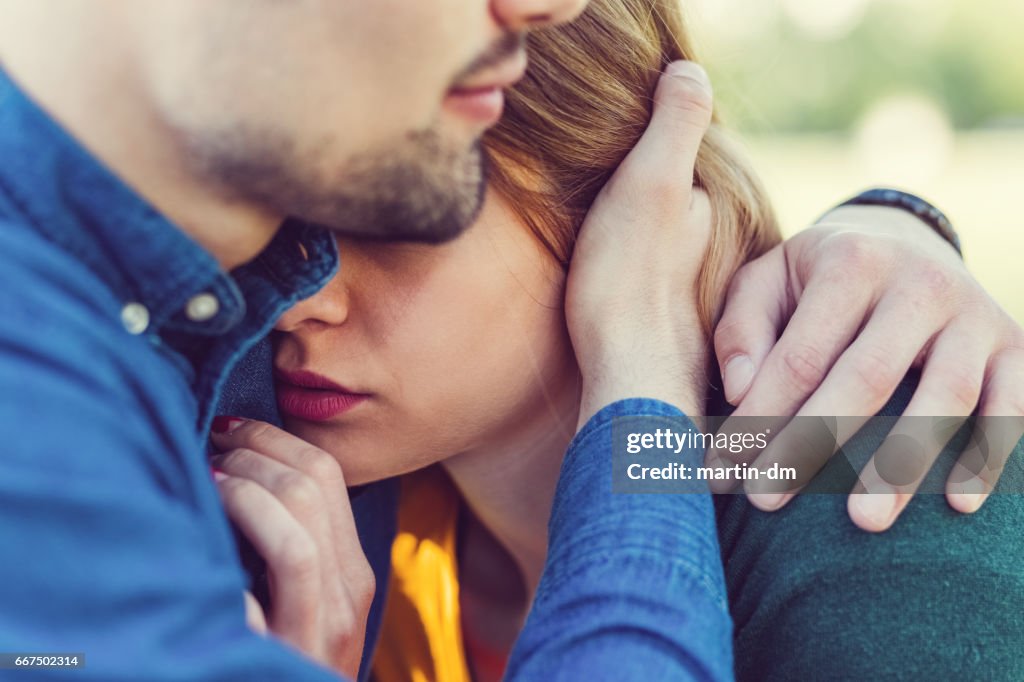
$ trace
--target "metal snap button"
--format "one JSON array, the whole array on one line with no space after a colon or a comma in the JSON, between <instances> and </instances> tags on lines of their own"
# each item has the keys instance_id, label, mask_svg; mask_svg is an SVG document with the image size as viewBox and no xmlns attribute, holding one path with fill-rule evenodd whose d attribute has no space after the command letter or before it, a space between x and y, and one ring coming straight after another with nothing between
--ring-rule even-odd
<instances>
[{"instance_id":1,"label":"metal snap button","mask_svg":"<svg viewBox=\"0 0 1024 682\"><path fill-rule=\"evenodd\" d=\"M204 322L209 320L216 316L219 311L219 300L213 294L204 292L191 298L186 305L185 314L188 319L194 322Z\"/></svg>"},{"instance_id":2,"label":"metal snap button","mask_svg":"<svg viewBox=\"0 0 1024 682\"><path fill-rule=\"evenodd\" d=\"M125 328L130 334L137 335L142 334L148 327L150 320L149 312L146 307L139 303L135 302L129 302L122 308L121 315L121 320Z\"/></svg>"}]
</instances>

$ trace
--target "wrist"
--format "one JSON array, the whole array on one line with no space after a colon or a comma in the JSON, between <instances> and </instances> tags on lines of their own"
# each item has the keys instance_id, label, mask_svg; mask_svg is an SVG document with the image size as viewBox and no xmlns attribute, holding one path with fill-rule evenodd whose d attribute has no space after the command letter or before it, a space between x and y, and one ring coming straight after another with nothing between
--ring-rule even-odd
<instances>
[{"instance_id":1,"label":"wrist","mask_svg":"<svg viewBox=\"0 0 1024 682\"><path fill-rule=\"evenodd\" d=\"M913 224L924 226L950 246L962 257L962 250L959 237L948 218L936 207L918 196L895 189L883 188L873 188L862 193L842 203L839 208L858 206L887 208L914 218Z\"/></svg>"},{"instance_id":2,"label":"wrist","mask_svg":"<svg viewBox=\"0 0 1024 682\"><path fill-rule=\"evenodd\" d=\"M648 310L641 315L636 304L629 305L629 315L608 313L600 325L570 325L570 332L582 379L582 393L579 426L585 424L593 414L608 405L624 399L640 397L654 399L673 405L688 415L703 414L710 343L704 336L695 310L682 309L677 298L658 304L646 299ZM674 311L678 312L670 316L658 311ZM610 324L608 319L619 320L618 324Z\"/></svg>"},{"instance_id":3,"label":"wrist","mask_svg":"<svg viewBox=\"0 0 1024 682\"><path fill-rule=\"evenodd\" d=\"M704 411L704 392L700 389L704 384L690 376L650 373L646 376L619 371L615 373L606 373L583 378L579 417L577 431L602 409L617 402L634 398L643 398L656 400L675 407L695 421Z\"/></svg>"},{"instance_id":4,"label":"wrist","mask_svg":"<svg viewBox=\"0 0 1024 682\"><path fill-rule=\"evenodd\" d=\"M815 227L832 228L844 232L856 231L863 234L885 237L911 244L918 248L927 244L933 253L947 255L952 259L962 261L960 254L953 249L951 244L929 226L910 213L896 208L877 206L848 205L835 208L820 218Z\"/></svg>"}]
</instances>

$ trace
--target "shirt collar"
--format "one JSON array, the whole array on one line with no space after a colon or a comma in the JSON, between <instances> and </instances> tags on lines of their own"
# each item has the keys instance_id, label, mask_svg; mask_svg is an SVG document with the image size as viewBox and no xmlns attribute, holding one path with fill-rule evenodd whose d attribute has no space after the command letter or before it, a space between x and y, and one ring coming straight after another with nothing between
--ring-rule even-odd
<instances>
[{"instance_id":1,"label":"shirt collar","mask_svg":"<svg viewBox=\"0 0 1024 682\"><path fill-rule=\"evenodd\" d=\"M323 229L291 222L255 261L237 270L238 281L227 274L207 251L178 228L93 157L18 88L0 68L0 191L7 193L28 221L41 233L87 265L122 301L123 324L136 333L213 336L223 334L245 319L247 304L280 312L280 301L267 302L266 296L282 296L293 300L312 294L338 265L333 238Z\"/></svg>"}]
</instances>

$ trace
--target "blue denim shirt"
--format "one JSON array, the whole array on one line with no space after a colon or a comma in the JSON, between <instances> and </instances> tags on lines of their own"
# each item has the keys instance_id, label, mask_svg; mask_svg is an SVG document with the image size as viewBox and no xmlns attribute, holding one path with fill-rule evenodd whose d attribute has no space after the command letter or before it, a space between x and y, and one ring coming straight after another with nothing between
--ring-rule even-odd
<instances>
[{"instance_id":1,"label":"blue denim shirt","mask_svg":"<svg viewBox=\"0 0 1024 682\"><path fill-rule=\"evenodd\" d=\"M204 458L206 433L226 372L289 305L319 288L336 268L337 258L330 235L311 227L287 224L260 257L228 275L213 258L98 163L0 73L0 427L5 441L0 451L0 548L0 643L5 652L83 653L85 666L74 674L80 680L327 680L335 677L278 642L255 635L246 627L241 591L246 586L230 531ZM541 594L512 661L512 679L650 679L729 676L729 625L710 500L702 496L611 496L610 427L600 414L573 443L557 493L549 565L542 580ZM65 670L4 671L4 679L65 679ZM659 412L673 408L652 402L626 402L605 409ZM686 552L686 562L672 559L678 549Z\"/></svg>"},{"instance_id":2,"label":"blue denim shirt","mask_svg":"<svg viewBox=\"0 0 1024 682\"><path fill-rule=\"evenodd\" d=\"M0 510L0 648L4 652L83 652L87 664L74 674L80 680L336 680L280 643L253 634L246 625L241 590L246 586L232 536L204 456L207 427L228 368L293 301L316 290L333 273L337 261L333 238L315 229L295 226L282 230L262 256L228 276L209 254L99 164L0 72L0 418ZM65 679L67 670L23 671L0 672L2 679ZM206 315L188 314L189 302L204 295ZM210 318L210 296L216 298L218 311ZM299 240L314 257L300 257Z\"/></svg>"}]
</instances>

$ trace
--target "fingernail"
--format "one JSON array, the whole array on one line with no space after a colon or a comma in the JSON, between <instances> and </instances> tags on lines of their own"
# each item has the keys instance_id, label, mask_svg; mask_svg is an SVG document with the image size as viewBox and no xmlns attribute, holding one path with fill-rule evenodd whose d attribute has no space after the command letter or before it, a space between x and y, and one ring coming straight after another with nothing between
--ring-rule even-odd
<instances>
[{"instance_id":1,"label":"fingernail","mask_svg":"<svg viewBox=\"0 0 1024 682\"><path fill-rule=\"evenodd\" d=\"M213 478L215 482L219 482L224 480L229 477L227 474L220 470L215 467L211 467L210 470Z\"/></svg>"},{"instance_id":2,"label":"fingernail","mask_svg":"<svg viewBox=\"0 0 1024 682\"><path fill-rule=\"evenodd\" d=\"M709 84L710 80L708 75L704 68L699 64L695 62L682 60L669 63L664 71L670 76L692 79L703 84Z\"/></svg>"},{"instance_id":3,"label":"fingernail","mask_svg":"<svg viewBox=\"0 0 1024 682\"><path fill-rule=\"evenodd\" d=\"M985 482L977 476L973 476L960 484L958 490L953 493L959 498L960 502L957 506L958 511L965 513L972 513L981 507L986 497L987 486Z\"/></svg>"},{"instance_id":4,"label":"fingernail","mask_svg":"<svg viewBox=\"0 0 1024 682\"><path fill-rule=\"evenodd\" d=\"M726 400L730 403L735 405L739 399L749 387L753 379L754 373L754 366L748 355L736 355L726 362L723 372L723 380Z\"/></svg>"},{"instance_id":5,"label":"fingernail","mask_svg":"<svg viewBox=\"0 0 1024 682\"><path fill-rule=\"evenodd\" d=\"M237 417L222 415L218 415L213 420L211 426L211 432L218 434L229 434L247 421L247 420Z\"/></svg>"},{"instance_id":6,"label":"fingernail","mask_svg":"<svg viewBox=\"0 0 1024 682\"><path fill-rule=\"evenodd\" d=\"M889 526L895 511L898 496L893 492L871 492L851 495L851 511L855 511L862 520L867 522L872 529L883 530Z\"/></svg>"}]
</instances>

